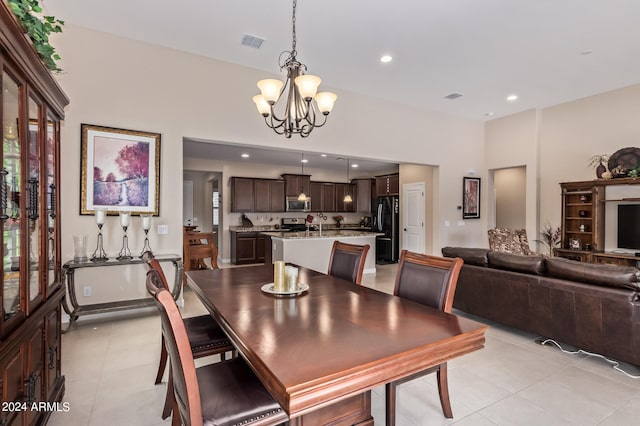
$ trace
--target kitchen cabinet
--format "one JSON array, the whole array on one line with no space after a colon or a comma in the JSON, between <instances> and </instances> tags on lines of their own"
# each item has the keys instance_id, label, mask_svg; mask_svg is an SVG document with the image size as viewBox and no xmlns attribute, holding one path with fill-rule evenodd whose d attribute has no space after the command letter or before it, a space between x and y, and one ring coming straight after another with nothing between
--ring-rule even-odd
<instances>
[{"instance_id":1,"label":"kitchen cabinet","mask_svg":"<svg viewBox=\"0 0 640 426\"><path fill-rule=\"evenodd\" d=\"M58 361L60 354L60 323L59 309L64 292L61 284L60 201L60 123L64 118L64 110L69 101L53 77L40 60L6 3L0 3L0 67L2 74L0 97L2 120L0 131L2 142L0 169L0 245L3 249L3 261L0 265L2 277L0 296L2 311L0 318L0 357L1 403L18 402L61 402L64 392L64 378L61 374L59 361L49 364L49 341L55 348L54 358ZM1 410L0 424L45 424L51 412L43 411L21 411Z\"/></svg>"},{"instance_id":2,"label":"kitchen cabinet","mask_svg":"<svg viewBox=\"0 0 640 426\"><path fill-rule=\"evenodd\" d=\"M376 196L399 195L399 174L389 174L391 175L378 176L375 178L376 184Z\"/></svg>"},{"instance_id":3,"label":"kitchen cabinet","mask_svg":"<svg viewBox=\"0 0 640 426\"><path fill-rule=\"evenodd\" d=\"M336 212L336 184L329 182L311 182L309 194L311 198L311 210L318 212Z\"/></svg>"},{"instance_id":4,"label":"kitchen cabinet","mask_svg":"<svg viewBox=\"0 0 640 426\"><path fill-rule=\"evenodd\" d=\"M285 196L298 196L302 192L309 195L310 187L310 175L285 174L281 175L285 182Z\"/></svg>"},{"instance_id":5,"label":"kitchen cabinet","mask_svg":"<svg viewBox=\"0 0 640 426\"><path fill-rule=\"evenodd\" d=\"M336 188L334 183L321 183L321 200L322 212L336 212Z\"/></svg>"},{"instance_id":6,"label":"kitchen cabinet","mask_svg":"<svg viewBox=\"0 0 640 426\"><path fill-rule=\"evenodd\" d=\"M375 192L375 179L354 179L353 182L356 187L356 197L354 197L355 207L356 212L365 214L370 215L372 211L372 205L373 199Z\"/></svg>"},{"instance_id":7,"label":"kitchen cabinet","mask_svg":"<svg viewBox=\"0 0 640 426\"><path fill-rule=\"evenodd\" d=\"M254 212L281 212L285 211L285 182L282 180L256 179L254 181Z\"/></svg>"},{"instance_id":8,"label":"kitchen cabinet","mask_svg":"<svg viewBox=\"0 0 640 426\"><path fill-rule=\"evenodd\" d=\"M355 206L357 197L355 184L337 183L335 184L336 192L335 200L336 206L336 212L355 212ZM349 202L345 202L344 198L347 194L351 195L353 201Z\"/></svg>"},{"instance_id":9,"label":"kitchen cabinet","mask_svg":"<svg viewBox=\"0 0 640 426\"><path fill-rule=\"evenodd\" d=\"M311 199L311 210L315 212L322 212L322 182L310 182L310 186L309 195Z\"/></svg>"},{"instance_id":10,"label":"kitchen cabinet","mask_svg":"<svg viewBox=\"0 0 640 426\"><path fill-rule=\"evenodd\" d=\"M231 262L238 265L243 264L264 263L265 259L265 236L255 231L244 232L240 231L231 231Z\"/></svg>"},{"instance_id":11,"label":"kitchen cabinet","mask_svg":"<svg viewBox=\"0 0 640 426\"><path fill-rule=\"evenodd\" d=\"M255 179L251 178L233 177L231 179L231 212L254 212L255 207L254 183Z\"/></svg>"}]
</instances>

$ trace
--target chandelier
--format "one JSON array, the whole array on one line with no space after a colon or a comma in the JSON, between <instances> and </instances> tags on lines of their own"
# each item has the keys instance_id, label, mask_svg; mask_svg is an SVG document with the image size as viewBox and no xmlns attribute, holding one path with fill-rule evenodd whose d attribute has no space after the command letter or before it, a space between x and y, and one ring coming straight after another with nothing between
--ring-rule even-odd
<instances>
[{"instance_id":1,"label":"chandelier","mask_svg":"<svg viewBox=\"0 0 640 426\"><path fill-rule=\"evenodd\" d=\"M252 97L260 113L265 119L265 123L277 133L289 138L294 134L298 134L303 138L308 136L314 128L324 125L337 97L334 93L326 92L316 93L321 81L319 77L305 73L307 67L296 59L296 12L297 0L293 0L292 29L292 51L285 51L280 54L279 63L281 71L285 69L287 75L284 82L276 79L268 79L260 80L257 85L262 94ZM280 112L276 114L276 107L278 100L283 98L284 93L287 92L285 101L281 103ZM315 123L318 112L322 114L322 123ZM282 60L286 53L284 63Z\"/></svg>"}]
</instances>

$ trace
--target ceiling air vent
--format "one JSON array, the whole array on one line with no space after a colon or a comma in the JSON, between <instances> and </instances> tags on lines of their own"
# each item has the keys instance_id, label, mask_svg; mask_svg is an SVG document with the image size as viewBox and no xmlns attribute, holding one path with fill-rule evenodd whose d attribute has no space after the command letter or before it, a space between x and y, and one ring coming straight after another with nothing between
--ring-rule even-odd
<instances>
[{"instance_id":1,"label":"ceiling air vent","mask_svg":"<svg viewBox=\"0 0 640 426\"><path fill-rule=\"evenodd\" d=\"M265 41L263 38L245 33L242 38L241 44L252 48L259 49L264 41Z\"/></svg>"},{"instance_id":2,"label":"ceiling air vent","mask_svg":"<svg viewBox=\"0 0 640 426\"><path fill-rule=\"evenodd\" d=\"M445 99L454 100L463 96L462 94L454 92L444 97Z\"/></svg>"}]
</instances>

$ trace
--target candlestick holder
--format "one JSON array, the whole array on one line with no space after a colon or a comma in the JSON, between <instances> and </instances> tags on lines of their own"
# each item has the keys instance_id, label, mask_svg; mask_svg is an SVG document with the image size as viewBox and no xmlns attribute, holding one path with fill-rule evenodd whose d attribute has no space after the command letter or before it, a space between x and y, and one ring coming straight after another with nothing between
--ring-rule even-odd
<instances>
[{"instance_id":1,"label":"candlestick holder","mask_svg":"<svg viewBox=\"0 0 640 426\"><path fill-rule=\"evenodd\" d=\"M149 251L150 252L152 251L149 242L148 235L151 225L151 216L153 215L147 214L141 214L140 216L142 220L142 225L145 235L144 244L141 253L139 257L142 258L145 252Z\"/></svg>"},{"instance_id":2,"label":"candlestick holder","mask_svg":"<svg viewBox=\"0 0 640 426\"><path fill-rule=\"evenodd\" d=\"M91 261L96 262L103 262L108 260L107 254L103 248L103 239L102 230L103 224L99 223L98 226L97 245L96 249L92 255Z\"/></svg>"},{"instance_id":3,"label":"candlestick holder","mask_svg":"<svg viewBox=\"0 0 640 426\"><path fill-rule=\"evenodd\" d=\"M142 258L145 252L150 251L148 252L152 252L152 250L149 243L148 234L149 230L147 229L144 230L145 235L144 244L141 253L139 257Z\"/></svg>"},{"instance_id":4,"label":"candlestick holder","mask_svg":"<svg viewBox=\"0 0 640 426\"><path fill-rule=\"evenodd\" d=\"M123 226L124 235L123 236L123 242L122 247L117 258L119 260L126 260L131 259L133 258L130 250L128 246L128 242L127 231L128 226Z\"/></svg>"}]
</instances>

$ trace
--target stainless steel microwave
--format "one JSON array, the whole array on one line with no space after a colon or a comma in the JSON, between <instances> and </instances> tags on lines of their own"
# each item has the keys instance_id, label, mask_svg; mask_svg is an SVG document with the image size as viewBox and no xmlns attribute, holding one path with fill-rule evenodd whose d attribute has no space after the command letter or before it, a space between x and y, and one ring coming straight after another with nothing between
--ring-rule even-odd
<instances>
[{"instance_id":1,"label":"stainless steel microwave","mask_svg":"<svg viewBox=\"0 0 640 426\"><path fill-rule=\"evenodd\" d=\"M290 196L286 198L286 212L307 212L311 211L311 200L308 196L305 200L299 200L297 196Z\"/></svg>"}]
</instances>

